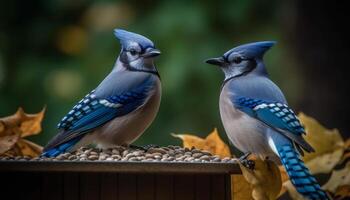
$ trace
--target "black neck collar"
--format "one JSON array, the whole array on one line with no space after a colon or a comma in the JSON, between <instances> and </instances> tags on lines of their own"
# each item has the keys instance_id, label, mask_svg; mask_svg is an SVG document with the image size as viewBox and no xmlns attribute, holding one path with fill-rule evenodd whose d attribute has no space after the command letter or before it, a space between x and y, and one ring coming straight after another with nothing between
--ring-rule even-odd
<instances>
[{"instance_id":1,"label":"black neck collar","mask_svg":"<svg viewBox=\"0 0 350 200\"><path fill-rule=\"evenodd\" d=\"M157 70L150 70L144 69L140 69L133 67L130 65L121 61L121 62L125 68L129 70L130 71L139 72L143 72L153 74L160 78L160 76Z\"/></svg>"},{"instance_id":2,"label":"black neck collar","mask_svg":"<svg viewBox=\"0 0 350 200\"><path fill-rule=\"evenodd\" d=\"M223 81L223 85L224 85L229 81L235 78L237 78L245 75L249 73L248 72L244 72L244 73L239 74L228 78Z\"/></svg>"},{"instance_id":3,"label":"black neck collar","mask_svg":"<svg viewBox=\"0 0 350 200\"><path fill-rule=\"evenodd\" d=\"M243 73L232 76L224 80L221 88L223 88L224 85L229 81L235 78L236 78L247 75L248 74L257 68L257 64L255 60L253 59L245 59L251 61L252 61L252 67L248 70L243 72Z\"/></svg>"}]
</instances>

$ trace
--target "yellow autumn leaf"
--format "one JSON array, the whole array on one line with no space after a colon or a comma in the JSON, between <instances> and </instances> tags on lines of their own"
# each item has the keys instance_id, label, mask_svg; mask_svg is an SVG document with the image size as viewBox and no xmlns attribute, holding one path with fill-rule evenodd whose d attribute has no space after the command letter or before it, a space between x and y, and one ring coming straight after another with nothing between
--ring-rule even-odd
<instances>
[{"instance_id":1,"label":"yellow autumn leaf","mask_svg":"<svg viewBox=\"0 0 350 200\"><path fill-rule=\"evenodd\" d=\"M4 126L3 122L0 121L0 132L1 134L4 130L5 128L5 124Z\"/></svg>"},{"instance_id":2,"label":"yellow autumn leaf","mask_svg":"<svg viewBox=\"0 0 350 200\"><path fill-rule=\"evenodd\" d=\"M25 137L37 134L41 132L41 123L44 116L45 110L45 106L39 113L33 114L28 114L24 112L22 108L19 108L15 114L7 117L0 118L0 136L16 134L19 134L22 138Z\"/></svg>"},{"instance_id":3,"label":"yellow autumn leaf","mask_svg":"<svg viewBox=\"0 0 350 200\"><path fill-rule=\"evenodd\" d=\"M296 200L308 200L306 199L298 192L297 191L293 184L292 184L290 180L287 181L283 183L283 188L287 188L285 189L287 190L289 195L290 195L291 199Z\"/></svg>"},{"instance_id":4,"label":"yellow autumn leaf","mask_svg":"<svg viewBox=\"0 0 350 200\"><path fill-rule=\"evenodd\" d=\"M343 200L350 199L350 182L349 184L338 187L334 195L334 200Z\"/></svg>"},{"instance_id":5,"label":"yellow autumn leaf","mask_svg":"<svg viewBox=\"0 0 350 200\"><path fill-rule=\"evenodd\" d=\"M173 134L175 133L171 134L174 137L179 138L181 139L183 143L183 147L186 148L190 148L194 147L198 149L205 149L205 139L201 138L200 137L188 134Z\"/></svg>"},{"instance_id":6,"label":"yellow autumn leaf","mask_svg":"<svg viewBox=\"0 0 350 200\"><path fill-rule=\"evenodd\" d=\"M344 149L337 149L332 152L321 155L310 160L305 163L308 168L309 168L311 173L313 174L324 173L328 173L332 171L333 169L341 159L343 155L344 151Z\"/></svg>"},{"instance_id":7,"label":"yellow autumn leaf","mask_svg":"<svg viewBox=\"0 0 350 200\"><path fill-rule=\"evenodd\" d=\"M252 195L253 199L258 200L275 200L279 194L282 186L281 177L280 171L278 167L273 161L267 160L264 161L258 158L253 159L255 163L255 167L253 171L249 169L240 164L239 163L243 175L247 181L251 185L252 191Z\"/></svg>"},{"instance_id":8,"label":"yellow autumn leaf","mask_svg":"<svg viewBox=\"0 0 350 200\"><path fill-rule=\"evenodd\" d=\"M279 195L277 196L280 196L286 192L287 190L287 186L286 188L285 183L289 181L289 177L284 167L285 166L280 165L279 168L281 176L282 187Z\"/></svg>"},{"instance_id":9,"label":"yellow autumn leaf","mask_svg":"<svg viewBox=\"0 0 350 200\"><path fill-rule=\"evenodd\" d=\"M298 117L302 123L305 127L306 134L304 138L315 150L315 152L313 153L306 154L303 158L304 161L307 162L317 157L319 157L328 153L332 153L334 151L338 149L343 149L344 145L344 141L339 132L337 129L327 129L316 120L308 116L303 113L299 113Z\"/></svg>"},{"instance_id":10,"label":"yellow autumn leaf","mask_svg":"<svg viewBox=\"0 0 350 200\"><path fill-rule=\"evenodd\" d=\"M282 183L289 180L288 174L287 173L284 167L285 166L280 165L279 168L281 176Z\"/></svg>"},{"instance_id":11,"label":"yellow autumn leaf","mask_svg":"<svg viewBox=\"0 0 350 200\"><path fill-rule=\"evenodd\" d=\"M229 157L231 156L229 147L224 143L220 137L216 128L205 138L204 139L193 135L187 134L172 134L172 136L179 138L183 141L183 147L191 148L194 147L198 149L201 149L206 150L210 152L215 155L218 155L223 158L225 157Z\"/></svg>"},{"instance_id":12,"label":"yellow autumn leaf","mask_svg":"<svg viewBox=\"0 0 350 200\"><path fill-rule=\"evenodd\" d=\"M346 185L350 183L350 162L348 162L344 168L339 170L334 170L332 173L330 178L326 184L321 187L325 190L326 190L330 191L334 193L336 192L336 190L339 186Z\"/></svg>"},{"instance_id":13,"label":"yellow autumn leaf","mask_svg":"<svg viewBox=\"0 0 350 200\"><path fill-rule=\"evenodd\" d=\"M20 151L23 157L24 156L35 157L41 154L42 152L43 147L40 146L30 141L25 139L21 139L16 145L16 146Z\"/></svg>"},{"instance_id":14,"label":"yellow autumn leaf","mask_svg":"<svg viewBox=\"0 0 350 200\"><path fill-rule=\"evenodd\" d=\"M342 158L344 153L345 145L344 141L337 129L330 130L326 128L322 125L314 118L310 117L303 113L299 113L298 117L304 126L305 128L306 134L304 137L307 142L315 149L315 153L306 153L303 159L306 165L310 170L311 174L324 173L328 173L332 171ZM290 182L285 170L281 167L282 178L283 182L283 188L281 191L281 195L287 190L292 198L294 200L300 200L304 199L295 189L291 182Z\"/></svg>"},{"instance_id":15,"label":"yellow autumn leaf","mask_svg":"<svg viewBox=\"0 0 350 200\"><path fill-rule=\"evenodd\" d=\"M342 157L340 163L340 164L345 163L350 160L350 139L346 139L348 140L345 142L345 150L344 150L345 152Z\"/></svg>"},{"instance_id":16,"label":"yellow autumn leaf","mask_svg":"<svg viewBox=\"0 0 350 200\"><path fill-rule=\"evenodd\" d=\"M39 113L35 114L28 114L24 113L23 109L18 110L20 111L23 118L21 119L24 119L20 126L21 136L22 138L25 137L33 135L35 135L41 132L42 129L41 124L46 108L44 107Z\"/></svg>"},{"instance_id":17,"label":"yellow autumn leaf","mask_svg":"<svg viewBox=\"0 0 350 200\"><path fill-rule=\"evenodd\" d=\"M239 174L235 175L231 175L231 195L232 199L247 200L252 200L252 190L251 186L247 181L243 175Z\"/></svg>"},{"instance_id":18,"label":"yellow autumn leaf","mask_svg":"<svg viewBox=\"0 0 350 200\"><path fill-rule=\"evenodd\" d=\"M19 135L15 134L11 135L0 136L0 154L9 150L10 150L19 139L20 138Z\"/></svg>"},{"instance_id":19,"label":"yellow autumn leaf","mask_svg":"<svg viewBox=\"0 0 350 200\"><path fill-rule=\"evenodd\" d=\"M222 157L230 157L231 155L229 147L224 143L220 137L216 128L215 128L213 132L206 137L206 146L210 147L206 150L208 150L215 153L213 154L219 155Z\"/></svg>"},{"instance_id":20,"label":"yellow autumn leaf","mask_svg":"<svg viewBox=\"0 0 350 200\"><path fill-rule=\"evenodd\" d=\"M191 148L194 147L198 149L208 150L213 154L220 156L222 158L227 157L231 157L231 152L230 154L229 148L220 138L216 128L205 138L201 138L197 136L189 134L172 134L172 136L179 138L183 141L183 147ZM234 184L231 184L232 197L233 199L250 200L252 199L251 194L252 191L249 183L245 179L242 175L231 175L231 182Z\"/></svg>"},{"instance_id":21,"label":"yellow autumn leaf","mask_svg":"<svg viewBox=\"0 0 350 200\"><path fill-rule=\"evenodd\" d=\"M240 164L243 175L232 175L231 180L232 184L231 185L232 199L249 200L253 199L258 200L269 199L276 199L280 191L281 187L281 178L280 174L279 169L276 164L271 161L267 161L257 160L255 169L252 171L247 169ZM221 139L216 129L205 138L201 138L190 134L171 134L175 137L182 139L183 143L183 147L191 148L194 147L196 148L210 151L213 154L219 155L221 157L230 157L231 155L228 147Z\"/></svg>"},{"instance_id":22,"label":"yellow autumn leaf","mask_svg":"<svg viewBox=\"0 0 350 200\"><path fill-rule=\"evenodd\" d=\"M22 156L27 155L32 157L37 156L41 153L42 147L22 138L29 136L35 135L41 132L42 128L41 127L41 123L45 112L45 108L40 112L36 114L28 114L24 112L22 108L19 108L15 114L7 117L0 118L0 154L16 156Z\"/></svg>"}]
</instances>

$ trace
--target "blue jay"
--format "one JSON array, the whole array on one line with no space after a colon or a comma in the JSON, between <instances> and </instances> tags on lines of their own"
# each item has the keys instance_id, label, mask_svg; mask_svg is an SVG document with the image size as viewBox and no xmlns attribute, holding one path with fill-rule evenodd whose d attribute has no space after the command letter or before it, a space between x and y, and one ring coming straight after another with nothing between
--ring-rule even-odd
<instances>
[{"instance_id":1,"label":"blue jay","mask_svg":"<svg viewBox=\"0 0 350 200\"><path fill-rule=\"evenodd\" d=\"M279 164L281 160L291 180L297 191L309 199L329 199L300 158L300 154L303 155L303 151L312 152L315 150L301 137L306 132L297 117L289 107L283 94L277 85L270 80L267 71L263 62L263 56L266 51L275 44L275 42L267 41L242 45L234 48L226 52L223 56L206 60L207 63L219 66L224 73L225 79L222 86L219 103L220 113L224 127L230 141L237 148L246 155L241 157L244 159L251 153L256 155L262 159L270 159Z\"/></svg>"},{"instance_id":2,"label":"blue jay","mask_svg":"<svg viewBox=\"0 0 350 200\"><path fill-rule=\"evenodd\" d=\"M72 109L61 121L58 125L59 132L47 145L44 149L42 155L48 157L56 156L63 152L72 151L83 145L94 143L103 148L111 147L115 145L128 145L138 138L153 121L158 111L161 97L161 86L159 74L154 64L154 58L161 54L151 40L141 35L123 30L115 29L114 34L120 40L121 46L121 52L112 70L96 89L93 90L78 103Z\"/></svg>"}]
</instances>

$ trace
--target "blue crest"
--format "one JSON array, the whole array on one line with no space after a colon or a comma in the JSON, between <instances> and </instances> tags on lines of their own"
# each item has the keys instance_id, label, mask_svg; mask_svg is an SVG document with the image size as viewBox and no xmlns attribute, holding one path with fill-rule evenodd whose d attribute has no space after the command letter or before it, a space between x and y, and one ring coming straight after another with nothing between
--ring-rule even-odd
<instances>
[{"instance_id":1,"label":"blue crest","mask_svg":"<svg viewBox=\"0 0 350 200\"><path fill-rule=\"evenodd\" d=\"M154 47L154 45L152 41L145 37L139 34L134 33L130 32L120 29L115 29L114 32L115 36L119 39L121 44L123 47L127 47L129 43L134 42L138 43L142 48L153 47Z\"/></svg>"},{"instance_id":2,"label":"blue crest","mask_svg":"<svg viewBox=\"0 0 350 200\"><path fill-rule=\"evenodd\" d=\"M234 48L228 51L223 55L226 57L227 57L232 53L238 53L248 58L262 58L265 52L273 46L276 42L274 41L264 41L260 42L257 42L245 44Z\"/></svg>"}]
</instances>

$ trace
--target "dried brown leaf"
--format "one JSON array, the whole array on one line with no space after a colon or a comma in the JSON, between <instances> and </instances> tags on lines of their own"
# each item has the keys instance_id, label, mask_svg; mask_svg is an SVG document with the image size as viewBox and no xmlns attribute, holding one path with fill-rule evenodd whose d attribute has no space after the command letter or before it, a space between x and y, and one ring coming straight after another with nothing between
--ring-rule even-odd
<instances>
[{"instance_id":1,"label":"dried brown leaf","mask_svg":"<svg viewBox=\"0 0 350 200\"><path fill-rule=\"evenodd\" d=\"M183 143L183 147L186 148L190 148L194 147L198 149L204 149L205 147L205 139L199 137L194 135L186 134L173 134L175 133L171 134L174 137L179 138L181 139Z\"/></svg>"},{"instance_id":2,"label":"dried brown leaf","mask_svg":"<svg viewBox=\"0 0 350 200\"><path fill-rule=\"evenodd\" d=\"M341 159L343 155L344 150L340 148L338 149L337 149L332 152L320 155L319 156L312 159L305 163L308 168L309 168L311 173L313 174L324 173L328 173L332 171L333 169Z\"/></svg>"},{"instance_id":3,"label":"dried brown leaf","mask_svg":"<svg viewBox=\"0 0 350 200\"><path fill-rule=\"evenodd\" d=\"M20 138L19 135L15 135L17 134L13 135L0 136L0 155L11 149L18 140Z\"/></svg>"},{"instance_id":4,"label":"dried brown leaf","mask_svg":"<svg viewBox=\"0 0 350 200\"><path fill-rule=\"evenodd\" d=\"M229 147L224 143L220 137L216 128L206 137L206 147L208 147L209 148L205 150L210 150L208 151L215 153L213 154L219 155L222 157L230 157L231 155Z\"/></svg>"},{"instance_id":5,"label":"dried brown leaf","mask_svg":"<svg viewBox=\"0 0 350 200\"><path fill-rule=\"evenodd\" d=\"M340 164L343 164L349 161L350 159L350 139L347 139L344 146L345 146L344 149L345 147L344 153L341 159Z\"/></svg>"},{"instance_id":6,"label":"dried brown leaf","mask_svg":"<svg viewBox=\"0 0 350 200\"><path fill-rule=\"evenodd\" d=\"M24 137L37 134L41 131L41 122L44 116L45 110L45 108L40 112L36 114L28 114L24 112L22 108L19 108L15 114L11 116L0 118L0 136L5 135L19 134L22 137Z\"/></svg>"},{"instance_id":7,"label":"dried brown leaf","mask_svg":"<svg viewBox=\"0 0 350 200\"><path fill-rule=\"evenodd\" d=\"M328 154L326 153L331 153L335 150L344 148L344 141L339 132L336 128L331 130L326 128L313 118L308 116L301 112L298 116L304 126L305 126L306 134L305 138L308 143L315 149L315 153L306 154L303 158L304 161L307 162L321 155Z\"/></svg>"},{"instance_id":8,"label":"dried brown leaf","mask_svg":"<svg viewBox=\"0 0 350 200\"><path fill-rule=\"evenodd\" d=\"M348 161L350 158L350 152L345 152L347 153L344 153L340 162L340 163L344 163Z\"/></svg>"},{"instance_id":9,"label":"dried brown leaf","mask_svg":"<svg viewBox=\"0 0 350 200\"><path fill-rule=\"evenodd\" d=\"M328 191L335 193L337 188L340 186L347 185L350 183L350 162L348 162L344 168L339 170L334 170L330 178L326 184L322 186L322 188Z\"/></svg>"},{"instance_id":10,"label":"dried brown leaf","mask_svg":"<svg viewBox=\"0 0 350 200\"><path fill-rule=\"evenodd\" d=\"M5 128L5 126L3 122L1 120L0 122L0 133L4 133L3 132Z\"/></svg>"},{"instance_id":11,"label":"dried brown leaf","mask_svg":"<svg viewBox=\"0 0 350 200\"><path fill-rule=\"evenodd\" d=\"M252 195L253 199L258 200L275 200L279 194L282 186L281 177L280 171L278 167L273 161L267 160L264 161L258 158L254 160L255 162L255 169L251 170L245 167L240 164L240 167L242 171L243 175L247 181L251 185L252 191Z\"/></svg>"},{"instance_id":12,"label":"dried brown leaf","mask_svg":"<svg viewBox=\"0 0 350 200\"><path fill-rule=\"evenodd\" d=\"M306 199L299 193L297 191L294 186L291 182L290 180L287 181L283 183L283 188L287 188L285 189L287 190L289 195L290 195L291 199L296 200L308 200Z\"/></svg>"},{"instance_id":13,"label":"dried brown leaf","mask_svg":"<svg viewBox=\"0 0 350 200\"><path fill-rule=\"evenodd\" d=\"M344 151L345 147L345 143L338 130L336 129L331 130L326 128L313 118L308 116L301 112L298 116L300 120L305 127L306 133L305 140L315 149L315 153L306 153L303 159L306 165L310 170L311 174L324 173L328 173L332 171L342 158ZM286 178L283 178L283 188L280 194L282 194L287 190L292 198L292 199L296 200L304 199L295 189L289 180L287 175ZM285 170L281 168L282 176L286 175Z\"/></svg>"},{"instance_id":14,"label":"dried brown leaf","mask_svg":"<svg viewBox=\"0 0 350 200\"><path fill-rule=\"evenodd\" d=\"M18 147L22 155L23 156L27 156L34 157L39 156L42 152L42 147L34 143L29 141L29 140L24 139L20 139L16 145L16 147Z\"/></svg>"},{"instance_id":15,"label":"dried brown leaf","mask_svg":"<svg viewBox=\"0 0 350 200\"><path fill-rule=\"evenodd\" d=\"M287 190L288 189L284 186L284 182L285 184L288 180L289 182L289 177L285 169L281 164L279 167L279 168L281 176L282 187L279 195L277 196L280 196L286 192Z\"/></svg>"},{"instance_id":16,"label":"dried brown leaf","mask_svg":"<svg viewBox=\"0 0 350 200\"><path fill-rule=\"evenodd\" d=\"M334 195L334 200L343 200L350 199L350 186L348 183L347 185L343 185L338 187L336 190L335 194Z\"/></svg>"},{"instance_id":17,"label":"dried brown leaf","mask_svg":"<svg viewBox=\"0 0 350 200\"><path fill-rule=\"evenodd\" d=\"M350 138L348 139L347 139L344 146L346 147L344 148L350 149Z\"/></svg>"},{"instance_id":18,"label":"dried brown leaf","mask_svg":"<svg viewBox=\"0 0 350 200\"><path fill-rule=\"evenodd\" d=\"M213 154L218 155L223 158L224 157L229 157L231 156L229 148L222 140L219 135L216 128L204 139L190 134L172 134L172 136L179 138L183 141L183 147L191 148L193 147L209 151Z\"/></svg>"},{"instance_id":19,"label":"dried brown leaf","mask_svg":"<svg viewBox=\"0 0 350 200\"><path fill-rule=\"evenodd\" d=\"M281 182L281 177L279 169L272 161L268 161L256 160L256 166L254 171L249 170L241 165L243 175L231 175L232 189L232 199L248 200L255 199L255 200L272 199L276 199L280 191L282 183ZM216 129L204 139L190 134L171 134L175 137L182 139L183 143L183 147L191 148L193 147L210 151L212 153L218 155L222 157L230 157L231 155L228 147L221 139Z\"/></svg>"},{"instance_id":20,"label":"dried brown leaf","mask_svg":"<svg viewBox=\"0 0 350 200\"><path fill-rule=\"evenodd\" d=\"M252 200L252 190L251 186L246 180L244 176L240 174L236 174L238 175L231 175L231 190L232 194L231 195L232 199L247 200Z\"/></svg>"},{"instance_id":21,"label":"dried brown leaf","mask_svg":"<svg viewBox=\"0 0 350 200\"><path fill-rule=\"evenodd\" d=\"M21 124L20 128L21 132L21 138L26 137L31 135L35 135L41 132L42 129L41 124L46 108L43 108L39 113L35 114L29 114L23 113L24 115L24 119L25 119Z\"/></svg>"},{"instance_id":22,"label":"dried brown leaf","mask_svg":"<svg viewBox=\"0 0 350 200\"><path fill-rule=\"evenodd\" d=\"M36 114L28 114L24 112L22 108L19 108L15 114L7 117L0 118L0 154L11 155L15 156L20 155L18 156L25 155L29 155L38 156L41 152L41 147L35 144L21 138L37 134L41 132L41 123L44 116L45 108L40 112Z\"/></svg>"},{"instance_id":23,"label":"dried brown leaf","mask_svg":"<svg viewBox=\"0 0 350 200\"><path fill-rule=\"evenodd\" d=\"M281 164L279 167L279 168L281 175L281 177L282 183L289 180L289 177L285 169Z\"/></svg>"}]
</instances>

